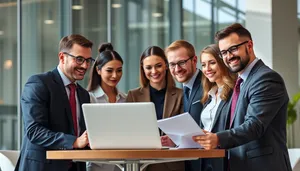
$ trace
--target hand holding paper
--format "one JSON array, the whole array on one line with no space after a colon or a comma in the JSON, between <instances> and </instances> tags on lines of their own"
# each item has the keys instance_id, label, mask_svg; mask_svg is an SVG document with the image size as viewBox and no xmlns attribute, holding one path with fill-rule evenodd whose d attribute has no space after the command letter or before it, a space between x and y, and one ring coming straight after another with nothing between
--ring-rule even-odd
<instances>
[{"instance_id":1,"label":"hand holding paper","mask_svg":"<svg viewBox=\"0 0 300 171\"><path fill-rule=\"evenodd\" d=\"M190 115L189 113L182 113L184 114L176 115L176 116L164 119L158 120L158 126L178 147L179 148L201 148L200 144L199 144L193 140L193 136L200 135L205 135L201 128L200 128L194 120Z\"/></svg>"}]
</instances>

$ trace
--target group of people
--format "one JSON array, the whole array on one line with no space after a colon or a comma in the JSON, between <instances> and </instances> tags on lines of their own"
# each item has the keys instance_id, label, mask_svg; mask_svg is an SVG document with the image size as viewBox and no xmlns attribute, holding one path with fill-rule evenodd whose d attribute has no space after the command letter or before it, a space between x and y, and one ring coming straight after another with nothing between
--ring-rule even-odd
<instances>
[{"instance_id":1,"label":"group of people","mask_svg":"<svg viewBox=\"0 0 300 171\"><path fill-rule=\"evenodd\" d=\"M240 24L235 23L215 33L216 44L209 45L202 50L199 56L202 69L197 68L197 57L193 45L184 40L178 40L172 43L165 49L155 46L148 47L140 56L140 87L128 91L127 95L116 88L122 76L123 60L110 43L102 44L99 48L99 54L95 60L91 56L92 42L80 35L73 34L62 38L59 45L59 64L53 71L31 76L25 85L21 98L21 102L24 124L24 136L20 156L15 170L23 171L27 170L48 171L54 170L69 171L80 171L84 170L95 171L116 171L120 169L112 165L76 162L65 160L46 160L46 150L71 149L89 149L89 143L81 107L83 103L153 102L156 110L157 119L167 118L187 111L204 131L205 135L194 136L193 139L205 149L226 149L226 158L201 159L190 161L148 165L146 171L254 171L258 170L275 171L292 171L286 145L286 124L288 97L284 82L280 75L265 65L254 53L254 44L250 32ZM86 90L75 81L83 79L86 72L90 67L90 79ZM161 132L161 142L163 146L176 146L168 136ZM176 87L174 80L183 84L183 90Z\"/></svg>"}]
</instances>

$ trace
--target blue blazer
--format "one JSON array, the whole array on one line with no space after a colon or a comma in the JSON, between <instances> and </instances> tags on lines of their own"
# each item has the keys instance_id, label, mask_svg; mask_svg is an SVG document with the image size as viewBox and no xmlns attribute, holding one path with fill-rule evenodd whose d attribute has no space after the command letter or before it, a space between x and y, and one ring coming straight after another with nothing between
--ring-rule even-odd
<instances>
[{"instance_id":1,"label":"blue blazer","mask_svg":"<svg viewBox=\"0 0 300 171\"><path fill-rule=\"evenodd\" d=\"M249 75L241 87L239 98L237 103L232 126L229 130L218 132L217 135L219 139L220 147L225 149L229 149L229 161L230 171L256 171L260 170L269 171L292 171L286 145L286 131L287 107L289 99L284 82L280 75L268 67L260 60L254 65Z\"/></svg>"},{"instance_id":2,"label":"blue blazer","mask_svg":"<svg viewBox=\"0 0 300 171\"><path fill-rule=\"evenodd\" d=\"M187 111L183 111L185 112L189 112L192 117L196 122L199 126L200 122L200 114L203 108L203 104L199 101L202 99L203 91L203 90L201 82L202 72L200 69L199 72L194 82L191 94L189 99L188 104L185 104L183 105L187 105ZM200 169L200 160L199 159L197 160L186 161L185 163L185 171L199 171Z\"/></svg>"},{"instance_id":3,"label":"blue blazer","mask_svg":"<svg viewBox=\"0 0 300 171\"><path fill-rule=\"evenodd\" d=\"M202 99L203 90L201 82L202 73L200 69L199 72L194 82L191 94L188 102L187 107L188 110L183 112L189 112L190 114L193 118L198 124L199 125L200 118L200 114L203 108L203 104L199 101ZM184 105L186 105L185 103Z\"/></svg>"},{"instance_id":4,"label":"blue blazer","mask_svg":"<svg viewBox=\"0 0 300 171\"><path fill-rule=\"evenodd\" d=\"M21 103L24 125L24 136L21 151L16 168L15 170L24 171L64 171L68 170L69 165L71 161L69 160L46 160L46 150L56 150L73 149L72 145L76 139L74 132L71 110L65 87L57 69L55 69L46 73L35 75L30 77L25 85L21 99ZM89 93L79 85L78 85L76 90L80 106L84 103L90 103ZM79 120L80 136L86 129L81 107L80 110L80 120ZM85 163L76 163L77 167L80 171L85 169Z\"/></svg>"}]
</instances>

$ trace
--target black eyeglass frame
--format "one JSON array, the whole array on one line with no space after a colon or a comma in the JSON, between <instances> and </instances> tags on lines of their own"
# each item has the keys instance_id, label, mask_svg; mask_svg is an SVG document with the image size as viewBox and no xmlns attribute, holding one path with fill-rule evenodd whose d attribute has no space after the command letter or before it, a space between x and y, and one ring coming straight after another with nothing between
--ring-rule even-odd
<instances>
[{"instance_id":1,"label":"black eyeglass frame","mask_svg":"<svg viewBox=\"0 0 300 171\"><path fill-rule=\"evenodd\" d=\"M228 51L231 55L232 54L237 51L240 46L249 42L249 40L245 41L239 44L235 45L234 45L230 47L226 50L224 50L220 51L220 57L223 58L227 57L228 55Z\"/></svg>"},{"instance_id":2,"label":"black eyeglass frame","mask_svg":"<svg viewBox=\"0 0 300 171\"><path fill-rule=\"evenodd\" d=\"M63 54L65 54L71 57L75 58L75 60L78 65L82 65L86 60L87 62L87 64L91 64L96 60L94 59L91 57L90 57L86 59L84 57L80 56L75 56L66 52L63 52Z\"/></svg>"},{"instance_id":3,"label":"black eyeglass frame","mask_svg":"<svg viewBox=\"0 0 300 171\"><path fill-rule=\"evenodd\" d=\"M188 61L193 59L195 56L191 56L193 57L189 57L189 58L185 60L181 60L176 63L171 63L173 62L169 63L168 64L169 68L173 69L176 68L176 65L182 68L183 67L185 66Z\"/></svg>"}]
</instances>

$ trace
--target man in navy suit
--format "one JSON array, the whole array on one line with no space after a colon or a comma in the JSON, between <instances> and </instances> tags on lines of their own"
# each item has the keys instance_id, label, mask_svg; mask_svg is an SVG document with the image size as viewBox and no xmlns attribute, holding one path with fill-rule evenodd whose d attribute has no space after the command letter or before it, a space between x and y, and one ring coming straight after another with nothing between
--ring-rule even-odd
<instances>
[{"instance_id":1,"label":"man in navy suit","mask_svg":"<svg viewBox=\"0 0 300 171\"><path fill-rule=\"evenodd\" d=\"M202 72L196 67L197 63L197 58L194 47L188 42L184 40L177 40L169 45L166 49L165 52L168 59L169 69L173 77L179 82L183 84L184 96L184 112L189 112L198 125L200 121L200 114L202 110L203 106L201 102L203 87L202 89L201 80ZM200 163L199 159L194 161L186 161L186 171L200 171ZM165 142L170 142L170 140L166 138ZM169 145L167 143L162 145Z\"/></svg>"},{"instance_id":2,"label":"man in navy suit","mask_svg":"<svg viewBox=\"0 0 300 171\"><path fill-rule=\"evenodd\" d=\"M61 39L59 47L59 64L54 70L41 74L34 75L29 78L24 88L21 99L21 104L24 123L24 136L20 156L15 170L24 171L76 171L80 171L85 170L85 163L75 163L68 160L50 160L46 159L46 150L53 150L76 149L85 148L88 144L88 139L85 125L81 107L82 103L90 103L89 93L75 81L83 79L88 68L93 61L91 57L91 50L93 43L80 35L69 35Z\"/></svg>"},{"instance_id":3,"label":"man in navy suit","mask_svg":"<svg viewBox=\"0 0 300 171\"><path fill-rule=\"evenodd\" d=\"M215 134L209 132L204 136L198 136L195 140L199 142L205 149L212 149L218 146L224 149L228 149L228 157L229 165L228 170L233 171L256 171L260 170L269 171L292 171L286 145L286 130L287 106L289 100L284 82L280 75L271 69L255 56L253 48L253 43L250 32L241 25L237 23L235 23L218 32L216 38L220 49L220 53L224 62L231 71L238 73L239 77L231 100L231 107L229 111L223 113L228 115L228 130L222 131Z\"/></svg>"}]
</instances>

